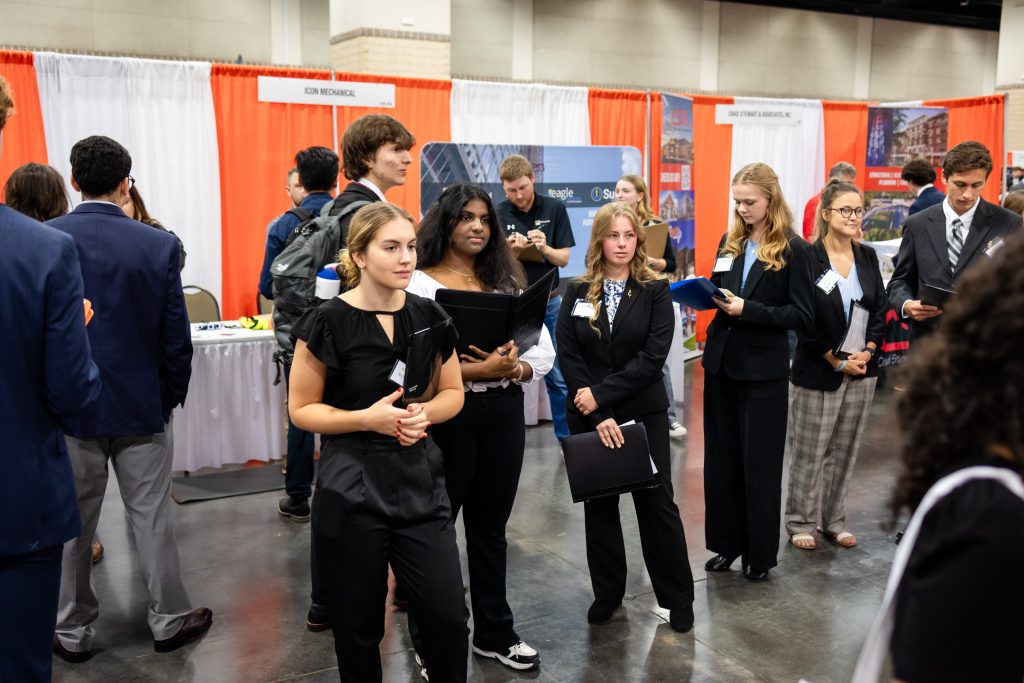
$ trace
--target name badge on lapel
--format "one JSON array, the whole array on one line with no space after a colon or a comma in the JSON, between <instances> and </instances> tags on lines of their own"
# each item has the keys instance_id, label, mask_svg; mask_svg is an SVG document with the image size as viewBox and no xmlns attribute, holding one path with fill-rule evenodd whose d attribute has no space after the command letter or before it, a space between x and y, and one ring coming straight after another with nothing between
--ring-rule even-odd
<instances>
[{"instance_id":1,"label":"name badge on lapel","mask_svg":"<svg viewBox=\"0 0 1024 683\"><path fill-rule=\"evenodd\" d=\"M592 318L595 311L593 304L582 299L577 299L572 310L572 317Z\"/></svg>"},{"instance_id":2,"label":"name badge on lapel","mask_svg":"<svg viewBox=\"0 0 1024 683\"><path fill-rule=\"evenodd\" d=\"M990 241L987 245L985 249L985 253L989 258L994 257L997 252L1004 246L1004 242L1002 238L997 238L997 239Z\"/></svg>"},{"instance_id":3,"label":"name badge on lapel","mask_svg":"<svg viewBox=\"0 0 1024 683\"><path fill-rule=\"evenodd\" d=\"M717 258L713 269L713 273L730 272L734 262L734 257L723 256Z\"/></svg>"},{"instance_id":4,"label":"name badge on lapel","mask_svg":"<svg viewBox=\"0 0 1024 683\"><path fill-rule=\"evenodd\" d=\"M830 293L835 288L839 281L839 276L835 271L827 270L816 280L816 286L826 294Z\"/></svg>"}]
</instances>

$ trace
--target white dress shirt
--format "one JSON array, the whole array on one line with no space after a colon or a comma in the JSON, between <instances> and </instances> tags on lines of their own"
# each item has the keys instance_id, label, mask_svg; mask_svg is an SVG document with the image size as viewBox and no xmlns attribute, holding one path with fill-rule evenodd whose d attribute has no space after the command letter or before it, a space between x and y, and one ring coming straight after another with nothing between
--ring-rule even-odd
<instances>
[{"instance_id":1,"label":"white dress shirt","mask_svg":"<svg viewBox=\"0 0 1024 683\"><path fill-rule=\"evenodd\" d=\"M371 181L364 177L356 181L357 183L362 185L366 187L375 193L379 198L381 202L387 202L384 193Z\"/></svg>"}]
</instances>

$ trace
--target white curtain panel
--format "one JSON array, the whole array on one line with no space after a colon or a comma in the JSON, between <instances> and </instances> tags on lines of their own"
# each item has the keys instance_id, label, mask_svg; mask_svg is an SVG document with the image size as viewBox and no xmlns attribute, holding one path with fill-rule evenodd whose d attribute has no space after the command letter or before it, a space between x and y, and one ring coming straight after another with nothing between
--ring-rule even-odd
<instances>
[{"instance_id":1,"label":"white curtain panel","mask_svg":"<svg viewBox=\"0 0 1024 683\"><path fill-rule=\"evenodd\" d=\"M822 189L824 176L824 128L822 102L816 100L752 98L736 97L733 104L740 106L746 105L791 110L796 123L781 124L773 123L745 122L733 125L731 167L730 178L746 164L754 162L763 162L771 166L779 177L784 196L793 214L795 233L800 234L804 208L807 201Z\"/></svg>"},{"instance_id":2,"label":"white curtain panel","mask_svg":"<svg viewBox=\"0 0 1024 683\"><path fill-rule=\"evenodd\" d=\"M590 145L590 128L588 102L588 89L583 87L563 87L540 84L520 84L487 82L455 79L452 83L451 98L451 123L452 141L457 143L559 145L571 146Z\"/></svg>"},{"instance_id":3,"label":"white curtain panel","mask_svg":"<svg viewBox=\"0 0 1024 683\"><path fill-rule=\"evenodd\" d=\"M186 266L182 274L183 284L204 287L221 301L221 218L218 150L209 63L97 57L37 52L35 62L49 161L66 179L70 177L70 150L77 141L91 135L106 135L126 146L132 157L133 167L131 173L151 215L181 238L187 251ZM79 203L81 197L68 186L73 205Z\"/></svg>"}]
</instances>

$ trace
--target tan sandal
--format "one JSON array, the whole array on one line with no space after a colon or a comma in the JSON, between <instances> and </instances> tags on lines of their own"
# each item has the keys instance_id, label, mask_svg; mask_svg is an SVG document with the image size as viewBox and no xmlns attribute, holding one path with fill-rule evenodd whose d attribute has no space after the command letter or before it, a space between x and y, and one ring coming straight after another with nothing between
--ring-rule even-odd
<instances>
[{"instance_id":1,"label":"tan sandal","mask_svg":"<svg viewBox=\"0 0 1024 683\"><path fill-rule=\"evenodd\" d=\"M826 533L829 538L838 545L845 548L854 548L857 544L857 540L854 535L846 531L843 531L834 535Z\"/></svg>"},{"instance_id":2,"label":"tan sandal","mask_svg":"<svg viewBox=\"0 0 1024 683\"><path fill-rule=\"evenodd\" d=\"M812 550L816 549L816 541L813 535L805 532L792 535L790 541L793 546L803 550Z\"/></svg>"}]
</instances>

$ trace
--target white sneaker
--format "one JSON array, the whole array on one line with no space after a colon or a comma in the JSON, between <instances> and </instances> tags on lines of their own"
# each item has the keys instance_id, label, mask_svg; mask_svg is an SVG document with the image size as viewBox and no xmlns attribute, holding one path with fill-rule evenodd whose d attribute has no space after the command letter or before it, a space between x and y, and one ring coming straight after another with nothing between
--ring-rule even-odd
<instances>
[{"instance_id":1,"label":"white sneaker","mask_svg":"<svg viewBox=\"0 0 1024 683\"><path fill-rule=\"evenodd\" d=\"M473 652L480 656L497 659L501 663L510 668L518 670L525 670L532 669L538 666L540 662L540 658L537 651L522 641L520 641L514 645L504 654L496 651L485 651L473 645Z\"/></svg>"},{"instance_id":2,"label":"white sneaker","mask_svg":"<svg viewBox=\"0 0 1024 683\"><path fill-rule=\"evenodd\" d=\"M669 433L670 437L674 437L679 438L687 435L687 429L677 421L673 421L670 425Z\"/></svg>"},{"instance_id":3,"label":"white sneaker","mask_svg":"<svg viewBox=\"0 0 1024 683\"><path fill-rule=\"evenodd\" d=\"M429 677L427 669L422 659L418 653L415 653L415 661L420 670L420 675L423 680L429 681Z\"/></svg>"}]
</instances>

